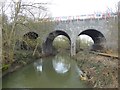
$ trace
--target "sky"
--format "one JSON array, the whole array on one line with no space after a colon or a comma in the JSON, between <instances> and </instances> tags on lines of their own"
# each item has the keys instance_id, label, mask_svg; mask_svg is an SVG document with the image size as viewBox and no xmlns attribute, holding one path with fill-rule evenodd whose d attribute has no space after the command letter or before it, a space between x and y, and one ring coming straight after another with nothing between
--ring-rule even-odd
<instances>
[{"instance_id":1,"label":"sky","mask_svg":"<svg viewBox=\"0 0 120 90\"><path fill-rule=\"evenodd\" d=\"M117 6L117 2L120 1L120 0L23 0L21 1L28 2L41 2L45 3L47 2L49 3L48 7L50 12L52 16L52 17L56 17L69 16L73 16L87 14L91 14L99 12L105 12L109 9L112 9L110 10L115 11ZM10 0L6 0L8 1ZM16 1L18 0L14 0Z\"/></svg>"},{"instance_id":2,"label":"sky","mask_svg":"<svg viewBox=\"0 0 120 90\"><path fill-rule=\"evenodd\" d=\"M50 10L51 10L53 16L72 16L84 14L89 14L97 12L106 12L107 9L108 11L108 8L113 10L114 11L116 10L117 4L117 2L120 0L52 0L53 5L50 6Z\"/></svg>"}]
</instances>

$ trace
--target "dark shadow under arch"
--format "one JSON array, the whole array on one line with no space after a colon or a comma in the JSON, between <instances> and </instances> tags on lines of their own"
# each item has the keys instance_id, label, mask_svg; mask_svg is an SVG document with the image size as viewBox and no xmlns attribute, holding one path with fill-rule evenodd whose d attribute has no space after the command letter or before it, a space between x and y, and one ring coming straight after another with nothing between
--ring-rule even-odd
<instances>
[{"instance_id":1,"label":"dark shadow under arch","mask_svg":"<svg viewBox=\"0 0 120 90\"><path fill-rule=\"evenodd\" d=\"M57 31L54 31L50 33L49 34L46 39L44 43L43 44L43 50L44 54L48 55L55 54L56 53L54 48L52 44L54 39L56 39L54 38L60 35L63 35L67 37L69 40L71 44L71 40L69 35L65 32L60 30L55 30Z\"/></svg>"},{"instance_id":2,"label":"dark shadow under arch","mask_svg":"<svg viewBox=\"0 0 120 90\"><path fill-rule=\"evenodd\" d=\"M32 48L28 45L27 45L25 41L28 39L33 40L37 39L39 35L37 33L33 32L29 32L23 35L23 40L21 44L21 49L26 50L30 50Z\"/></svg>"},{"instance_id":3,"label":"dark shadow under arch","mask_svg":"<svg viewBox=\"0 0 120 90\"><path fill-rule=\"evenodd\" d=\"M34 32L29 32L25 34L24 34L23 38L29 37L27 38L31 39L37 39L38 38L38 34Z\"/></svg>"},{"instance_id":4,"label":"dark shadow under arch","mask_svg":"<svg viewBox=\"0 0 120 90\"><path fill-rule=\"evenodd\" d=\"M84 31L79 34L78 36L82 35L86 35L90 36L93 40L94 42L94 46L93 44L92 50L102 50L104 48L104 44L106 41L105 37L104 36L100 31L93 29L88 29Z\"/></svg>"}]
</instances>

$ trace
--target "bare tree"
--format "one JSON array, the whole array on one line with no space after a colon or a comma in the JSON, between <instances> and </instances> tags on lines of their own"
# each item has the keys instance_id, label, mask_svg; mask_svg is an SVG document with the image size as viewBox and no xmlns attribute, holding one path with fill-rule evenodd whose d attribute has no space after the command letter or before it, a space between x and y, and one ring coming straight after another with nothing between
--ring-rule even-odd
<instances>
[{"instance_id":1,"label":"bare tree","mask_svg":"<svg viewBox=\"0 0 120 90\"><path fill-rule=\"evenodd\" d=\"M18 25L22 25L26 26L25 23L25 22L29 22L30 21L26 19L29 18L30 18L34 21L38 20L39 19L44 18L48 16L48 12L47 14L48 11L45 5L47 5L47 3L43 4L45 3L38 3L28 2L24 2L21 0L16 0L18 1L10 0L12 1L8 3L4 3L3 1L2 5L2 9L1 7L2 13L2 29L4 33L5 31L4 36L5 37L4 40L7 44L8 48L7 52L6 50L7 56L5 57L8 57L10 62L12 62L13 61L14 53L16 39L15 38L15 34L17 26ZM5 15L7 15L8 19L7 18L5 23L5 20L3 20ZM20 17L24 17L24 21L23 19L22 21L23 18ZM30 16L31 17L26 17L26 16ZM9 26L6 28L4 27Z\"/></svg>"}]
</instances>

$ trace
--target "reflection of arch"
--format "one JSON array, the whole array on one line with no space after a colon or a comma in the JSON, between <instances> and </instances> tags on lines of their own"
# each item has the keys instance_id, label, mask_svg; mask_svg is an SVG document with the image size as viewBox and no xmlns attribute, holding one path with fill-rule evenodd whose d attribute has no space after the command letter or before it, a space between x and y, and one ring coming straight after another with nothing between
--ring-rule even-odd
<instances>
[{"instance_id":1,"label":"reflection of arch","mask_svg":"<svg viewBox=\"0 0 120 90\"><path fill-rule=\"evenodd\" d=\"M70 70L70 66L71 66L69 61L64 58L61 56L55 56L55 59L52 60L53 67L56 72L62 74L66 73Z\"/></svg>"},{"instance_id":2,"label":"reflection of arch","mask_svg":"<svg viewBox=\"0 0 120 90\"><path fill-rule=\"evenodd\" d=\"M93 40L94 42L93 49L97 49L95 50L99 49L103 49L104 45L104 44L106 40L104 36L101 32L94 29L90 29L86 30L82 32L77 36L79 36L84 34L90 36Z\"/></svg>"},{"instance_id":3,"label":"reflection of arch","mask_svg":"<svg viewBox=\"0 0 120 90\"><path fill-rule=\"evenodd\" d=\"M48 59L44 58L43 61L43 72L46 78L51 81L51 80L58 83L65 83L66 81L70 79L71 75L71 70L70 68L68 72L63 74L57 73L54 69L53 64L53 60L54 60L57 58L53 57L50 57L52 58L46 58ZM66 60L66 61L71 59L70 58L70 57L66 55L62 56L62 58ZM71 64L71 63L69 60L68 62ZM60 56L58 55L57 55L58 57ZM58 60L56 60L56 61L57 61ZM58 82L58 81L59 81L60 82ZM64 81L65 82L63 82L63 81Z\"/></svg>"},{"instance_id":4,"label":"reflection of arch","mask_svg":"<svg viewBox=\"0 0 120 90\"><path fill-rule=\"evenodd\" d=\"M29 32L23 35L23 40L21 45L21 49L24 49L27 50L31 48L26 44L26 42L27 39L33 40L37 39L39 35L37 33L33 32Z\"/></svg>"},{"instance_id":5,"label":"reflection of arch","mask_svg":"<svg viewBox=\"0 0 120 90\"><path fill-rule=\"evenodd\" d=\"M50 33L49 34L45 41L43 45L43 52L46 54L53 54L54 53L54 49L52 44L54 39L56 39L54 38L60 35L63 35L67 37L71 43L71 41L69 36L66 32L59 30L55 30L57 31L54 31Z\"/></svg>"}]
</instances>

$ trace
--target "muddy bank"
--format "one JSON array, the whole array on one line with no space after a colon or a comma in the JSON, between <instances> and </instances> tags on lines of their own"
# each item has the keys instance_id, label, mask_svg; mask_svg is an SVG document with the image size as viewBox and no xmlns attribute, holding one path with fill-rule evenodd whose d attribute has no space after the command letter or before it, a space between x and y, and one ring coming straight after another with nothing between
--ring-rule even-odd
<instances>
[{"instance_id":1,"label":"muddy bank","mask_svg":"<svg viewBox=\"0 0 120 90\"><path fill-rule=\"evenodd\" d=\"M87 51L81 51L73 58L75 58L78 64L78 65L87 76L87 80L86 81L91 87L104 88L118 88L118 59L110 57L101 56L96 54L90 53Z\"/></svg>"}]
</instances>

